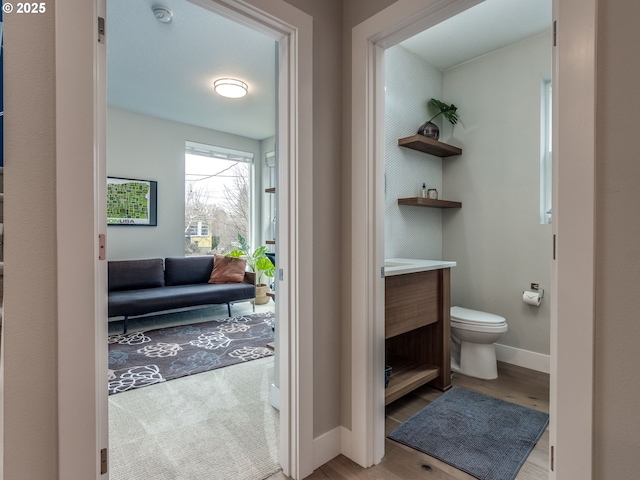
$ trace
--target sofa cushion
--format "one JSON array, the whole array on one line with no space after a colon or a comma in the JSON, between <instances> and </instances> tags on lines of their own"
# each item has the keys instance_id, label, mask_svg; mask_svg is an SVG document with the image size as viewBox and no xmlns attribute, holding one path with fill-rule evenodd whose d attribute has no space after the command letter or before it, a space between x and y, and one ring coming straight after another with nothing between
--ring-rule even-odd
<instances>
[{"instance_id":1,"label":"sofa cushion","mask_svg":"<svg viewBox=\"0 0 640 480\"><path fill-rule=\"evenodd\" d=\"M234 301L251 299L255 297L255 289L253 285L244 283L232 284L218 284L214 285L205 283L196 285L188 285L166 286L160 289L144 289L125 291L115 291L108 294L108 316L113 317L142 315L150 313L181 308L208 305L229 303Z\"/></svg>"},{"instance_id":2,"label":"sofa cushion","mask_svg":"<svg viewBox=\"0 0 640 480\"><path fill-rule=\"evenodd\" d=\"M133 260L119 261L108 261L108 288L109 292L135 289L154 288L164 286L164 279L163 260L159 258L154 259Z\"/></svg>"},{"instance_id":3,"label":"sofa cushion","mask_svg":"<svg viewBox=\"0 0 640 480\"><path fill-rule=\"evenodd\" d=\"M169 257L165 259L165 285L169 286L176 285L201 284L207 283L211 274L213 267L213 256L208 255L204 256L180 257Z\"/></svg>"},{"instance_id":4,"label":"sofa cushion","mask_svg":"<svg viewBox=\"0 0 640 480\"><path fill-rule=\"evenodd\" d=\"M213 284L241 283L244 281L246 266L246 259L229 257L223 255L215 254L214 257L214 265L208 283Z\"/></svg>"}]
</instances>

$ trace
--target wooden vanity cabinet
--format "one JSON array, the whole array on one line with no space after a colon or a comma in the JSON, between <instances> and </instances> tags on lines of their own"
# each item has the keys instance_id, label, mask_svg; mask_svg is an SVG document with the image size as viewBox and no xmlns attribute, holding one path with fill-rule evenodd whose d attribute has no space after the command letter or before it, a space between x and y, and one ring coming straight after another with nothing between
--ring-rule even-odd
<instances>
[{"instance_id":1,"label":"wooden vanity cabinet","mask_svg":"<svg viewBox=\"0 0 640 480\"><path fill-rule=\"evenodd\" d=\"M390 403L422 385L428 383L435 388L443 391L451 388L450 375L450 268L389 276L385 277L385 333L386 365L392 366L392 374L388 386L385 390L385 405Z\"/></svg>"}]
</instances>

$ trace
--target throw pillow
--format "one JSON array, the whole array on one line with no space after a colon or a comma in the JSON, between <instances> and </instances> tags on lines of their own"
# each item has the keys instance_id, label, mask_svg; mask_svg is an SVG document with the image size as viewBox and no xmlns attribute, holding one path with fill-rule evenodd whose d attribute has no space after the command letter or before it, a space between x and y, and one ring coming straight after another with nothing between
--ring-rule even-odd
<instances>
[{"instance_id":1,"label":"throw pillow","mask_svg":"<svg viewBox=\"0 0 640 480\"><path fill-rule=\"evenodd\" d=\"M246 259L229 257L215 253L214 258L214 266L209 279L208 283L212 284L235 283L242 283L244 280L246 265Z\"/></svg>"}]
</instances>

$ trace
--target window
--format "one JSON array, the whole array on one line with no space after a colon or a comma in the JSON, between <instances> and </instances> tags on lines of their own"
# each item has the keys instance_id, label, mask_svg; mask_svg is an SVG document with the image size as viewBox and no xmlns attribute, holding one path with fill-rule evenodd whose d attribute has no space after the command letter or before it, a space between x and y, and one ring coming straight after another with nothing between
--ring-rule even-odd
<instances>
[{"instance_id":1,"label":"window","mask_svg":"<svg viewBox=\"0 0 640 480\"><path fill-rule=\"evenodd\" d=\"M551 79L543 80L542 90L541 141L541 166L540 170L541 174L540 189L540 224L551 224L552 220L552 102Z\"/></svg>"},{"instance_id":2,"label":"window","mask_svg":"<svg viewBox=\"0 0 640 480\"><path fill-rule=\"evenodd\" d=\"M186 232L186 236L191 237L207 237L209 234L209 226L201 221L198 221L197 224L192 224L187 226Z\"/></svg>"},{"instance_id":3,"label":"window","mask_svg":"<svg viewBox=\"0 0 640 480\"><path fill-rule=\"evenodd\" d=\"M239 234L250 239L250 210L251 172L254 154L220 147L200 144L187 141L185 149L185 255L204 255L216 253L227 253L232 250Z\"/></svg>"}]
</instances>

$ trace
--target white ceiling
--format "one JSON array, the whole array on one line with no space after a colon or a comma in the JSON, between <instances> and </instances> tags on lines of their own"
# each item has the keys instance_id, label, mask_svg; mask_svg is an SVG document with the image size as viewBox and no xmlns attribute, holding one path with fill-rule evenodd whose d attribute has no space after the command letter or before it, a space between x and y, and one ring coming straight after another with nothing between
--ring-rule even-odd
<instances>
[{"instance_id":1,"label":"white ceiling","mask_svg":"<svg viewBox=\"0 0 640 480\"><path fill-rule=\"evenodd\" d=\"M276 42L270 38L183 0L107 0L107 99L110 106L261 140L275 135L276 115ZM551 0L486 0L480 4L400 44L419 55L438 68L445 69L549 29L552 21ZM249 84L249 93L241 99L227 99L215 94L212 86L213 80L224 77L237 78ZM173 13L172 22L164 25L155 19L151 7L158 4L168 7Z\"/></svg>"},{"instance_id":2,"label":"white ceiling","mask_svg":"<svg viewBox=\"0 0 640 480\"><path fill-rule=\"evenodd\" d=\"M275 40L183 0L107 0L107 101L110 106L262 140L275 134L276 117ZM223 98L213 91L213 80L224 77L238 78L248 84L249 90L245 97L238 99ZM160 4L174 12L171 23L164 25L155 19L151 6Z\"/></svg>"},{"instance_id":3,"label":"white ceiling","mask_svg":"<svg viewBox=\"0 0 640 480\"><path fill-rule=\"evenodd\" d=\"M401 43L404 47L420 56L435 67L443 70L462 63L508 45L551 29L552 21L552 0L485 0L485 1Z\"/></svg>"}]
</instances>

